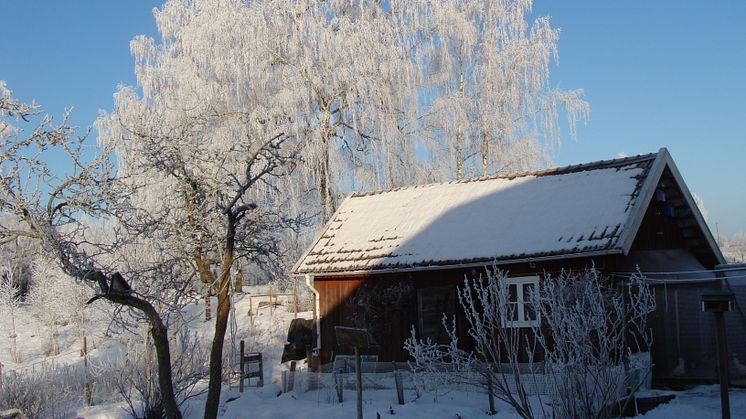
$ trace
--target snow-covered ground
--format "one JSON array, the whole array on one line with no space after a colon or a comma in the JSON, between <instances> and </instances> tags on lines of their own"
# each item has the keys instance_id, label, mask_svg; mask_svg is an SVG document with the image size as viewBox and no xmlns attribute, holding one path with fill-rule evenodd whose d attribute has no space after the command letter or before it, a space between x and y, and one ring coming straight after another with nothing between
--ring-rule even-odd
<instances>
[{"instance_id":1,"label":"snow-covered ground","mask_svg":"<svg viewBox=\"0 0 746 419\"><path fill-rule=\"evenodd\" d=\"M309 374L301 363L293 391L282 393L282 375L288 366L278 364L289 324L295 316L288 309L293 305L288 303L278 307L271 314L268 307L257 308L257 299L254 300L254 316L248 317L249 293L236 296L236 323L234 339L227 337L225 351L230 354L232 343L244 338L248 351L262 351L265 362L265 385L260 388L248 386L243 393L239 392L236 383L224 385L220 410L221 418L257 418L296 417L326 419L355 417L355 390L346 386L344 392L344 402L338 403L336 391L327 374L324 385L308 391ZM396 391L390 387L376 390L366 389L363 396L364 418L385 417L443 419L487 417L488 398L483 393L461 388L452 389L442 388L436 392L416 392L411 384L405 386L405 405L398 405ZM62 353L54 357L44 357L45 342L48 338L41 323L21 310L23 321L15 321L18 332L18 348L22 356L22 363L11 362L9 339L5 339L10 329L8 316L0 317L0 327L4 339L0 339L0 360L5 378L9 377L9 371L35 371L43 366L56 368L82 364L77 326L71 324L59 327L59 339ZM647 391L651 394L676 394L676 399L639 417L652 418L698 419L720 417L719 386L702 386L682 392ZM100 418L121 418L130 416L128 406L123 402L116 402L116 395L98 393L95 388L94 393L95 407L84 407L80 404L65 406L63 417ZM125 347L121 340L104 334L108 321L101 319L88 325L91 364L106 358L123 356ZM212 323L203 321L203 304L196 304L185 308L186 326L206 343L212 338ZM730 389L731 413L733 418L746 417L746 389ZM201 418L205 394L187 401L183 407L185 418ZM519 416L506 404L496 400L497 418L516 418ZM255 294L264 290L256 286L246 290ZM311 312L302 312L299 317L311 317Z\"/></svg>"},{"instance_id":2,"label":"snow-covered ground","mask_svg":"<svg viewBox=\"0 0 746 419\"><path fill-rule=\"evenodd\" d=\"M221 418L244 418L249 417L259 419L301 417L307 419L347 419L355 417L356 407L353 391L345 392L346 400L342 403L336 402L336 395L325 391L292 392L282 394L278 385L274 383L261 388L248 388L244 393L226 389L222 396ZM364 391L363 404L363 417L376 418L379 413L381 418L444 419L487 417L510 419L520 417L506 404L496 400L497 414L493 416L487 415L487 401L485 395L458 391L439 396L436 403L432 394L423 394L418 400L409 400L403 405L398 405L395 392L391 390ZM658 392L664 394L675 394L677 398L637 417L659 419L714 419L721 418L719 386L702 386L679 392ZM80 417L91 418L119 418L127 415L126 406L107 405L80 409L75 414ZM730 389L731 418L746 418L746 389ZM203 400L194 400L185 411L185 418L201 418Z\"/></svg>"}]
</instances>

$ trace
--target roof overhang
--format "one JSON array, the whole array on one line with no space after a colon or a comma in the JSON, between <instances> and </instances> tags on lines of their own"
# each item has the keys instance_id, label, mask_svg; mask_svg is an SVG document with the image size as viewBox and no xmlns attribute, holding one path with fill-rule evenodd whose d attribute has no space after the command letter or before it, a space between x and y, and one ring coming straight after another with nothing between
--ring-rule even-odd
<instances>
[{"instance_id":1,"label":"roof overhang","mask_svg":"<svg viewBox=\"0 0 746 419\"><path fill-rule=\"evenodd\" d=\"M538 262L586 258L619 254L623 254L623 249L618 248L595 251L571 253L530 257L524 257L505 259L491 259L487 258L477 261L465 263L452 263L391 267L377 269L321 272L314 272L310 271L302 272L298 272L294 269L291 273L291 276L300 277L308 276L315 277L334 277L367 276L377 274L401 273L458 269L464 269L494 265L499 266Z\"/></svg>"}]
</instances>

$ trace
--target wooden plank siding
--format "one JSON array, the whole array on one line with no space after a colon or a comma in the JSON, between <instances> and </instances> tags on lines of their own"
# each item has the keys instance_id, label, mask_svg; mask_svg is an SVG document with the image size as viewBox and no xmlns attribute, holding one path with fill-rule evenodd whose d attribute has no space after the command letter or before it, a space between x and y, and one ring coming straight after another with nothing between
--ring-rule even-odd
<instances>
[{"instance_id":1,"label":"wooden plank siding","mask_svg":"<svg viewBox=\"0 0 746 419\"><path fill-rule=\"evenodd\" d=\"M333 326L368 327L379 346L364 353L379 355L379 361L407 361L409 357L403 346L404 340L410 336L413 325L419 338L424 334L428 336L441 335L440 316L427 316L437 318L438 324L424 326L419 319L423 290L441 290L450 287L455 299L447 304L455 310L451 313L446 313L449 317L456 316L458 339L467 350L471 347L471 340L468 335L463 312L455 297L456 287L464 286L464 279L485 274L486 267L474 268L362 275L347 277L315 278L314 284L320 295L321 341L320 359L322 363L329 363L335 354L346 354L350 351L336 346ZM511 276L537 275L541 278L547 273L554 275L564 269L583 270L594 266L602 272L611 272L616 266L616 256L581 258L560 261L550 261L499 266ZM385 293L395 286L401 286L408 283L412 288L411 292L394 306L387 305L385 297L392 298ZM367 298L364 294L374 292L379 298ZM432 311L434 307L425 307L425 312ZM380 324L367 324L371 319ZM429 299L425 304L432 303Z\"/></svg>"}]
</instances>

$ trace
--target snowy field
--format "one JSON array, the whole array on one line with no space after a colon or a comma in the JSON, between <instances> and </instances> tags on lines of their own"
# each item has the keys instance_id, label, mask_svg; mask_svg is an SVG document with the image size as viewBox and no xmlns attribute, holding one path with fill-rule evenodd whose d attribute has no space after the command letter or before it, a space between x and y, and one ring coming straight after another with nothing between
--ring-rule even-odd
<instances>
[{"instance_id":1,"label":"snowy field","mask_svg":"<svg viewBox=\"0 0 746 419\"><path fill-rule=\"evenodd\" d=\"M299 417L314 419L350 418L355 416L355 393L349 382L344 391L342 403L338 402L335 386L329 384L329 375L325 373L327 383L309 391L309 376L302 361L295 379L295 389L282 393L283 371L287 371L287 365L280 365L279 361L288 326L295 315L287 310L293 305L287 300L270 314L269 307L257 308L257 299L254 300L254 317L248 317L249 293L236 296L234 335L229 334L226 340L225 353L230 354L232 342L242 338L246 340L247 351L262 351L265 362L265 385L260 388L249 386L241 394L236 383L224 384L219 415L225 418L258 418ZM386 417L444 419L487 417L488 404L486 394L464 388L443 386L436 391L415 391L410 381L405 383L405 405L398 405L396 392L391 385L379 390L366 389L363 396L364 418ZM44 351L48 337L41 322L32 316L26 315L16 325L18 332L18 349L22 356L22 363L11 362L9 338L0 340L0 362L2 362L4 379L8 381L10 372L33 372L44 368L59 369L82 364L77 327L71 324L58 327L61 354L46 358ZM649 390L644 393L653 395L674 394L677 398L639 417L653 418L699 419L720 417L719 387L715 386L701 386L687 391L675 392ZM131 416L128 406L117 398L118 394L102 394L94 379L93 399L96 406L82 408L82 389L79 395L73 394L54 408L54 417L104 418L122 418ZM90 365L102 365L115 362L117 357L124 356L127 345L121 336L105 336L108 320L102 319L88 324ZM212 323L204 321L204 305L196 304L184 309L185 318L190 320L183 324L206 345L212 337ZM734 418L746 418L746 389L731 389L731 411ZM202 394L185 402L182 408L185 418L201 418L206 395ZM520 417L506 404L496 400L497 418L515 418ZM8 316L0 318L3 337L10 328ZM247 290L256 294L267 290L253 287ZM311 312L301 312L298 317L311 317ZM197 389L206 387L206 381L197 385Z\"/></svg>"}]
</instances>

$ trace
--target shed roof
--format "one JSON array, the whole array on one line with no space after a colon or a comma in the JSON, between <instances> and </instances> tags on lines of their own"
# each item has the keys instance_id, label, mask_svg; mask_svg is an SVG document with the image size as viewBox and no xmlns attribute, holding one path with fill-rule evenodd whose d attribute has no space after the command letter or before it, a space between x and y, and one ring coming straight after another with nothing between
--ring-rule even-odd
<instances>
[{"instance_id":1,"label":"shed roof","mask_svg":"<svg viewBox=\"0 0 746 419\"><path fill-rule=\"evenodd\" d=\"M341 205L310 248L292 270L294 274L330 275L392 270L405 270L528 259L546 259L628 252L648 204L664 168L670 166L675 177L683 184L666 148L656 153L552 169L509 177L488 177L350 195ZM699 212L695 216L718 255L722 258ZM696 207L684 185L690 205Z\"/></svg>"}]
</instances>

